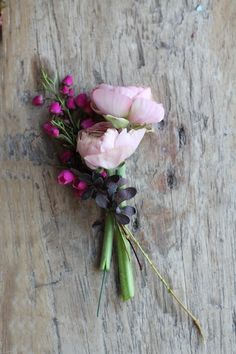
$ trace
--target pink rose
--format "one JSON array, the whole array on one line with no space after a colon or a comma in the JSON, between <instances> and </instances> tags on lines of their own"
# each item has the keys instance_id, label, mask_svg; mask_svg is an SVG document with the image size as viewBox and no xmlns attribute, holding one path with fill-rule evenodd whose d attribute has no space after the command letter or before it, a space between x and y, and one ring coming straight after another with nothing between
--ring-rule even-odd
<instances>
[{"instance_id":1,"label":"pink rose","mask_svg":"<svg viewBox=\"0 0 236 354\"><path fill-rule=\"evenodd\" d=\"M99 167L107 169L112 169L118 166L126 159L133 154L141 141L145 133L146 129L131 130L127 133L127 129L123 129L119 132L113 128L111 124L107 122L102 122L94 125L92 127L85 130L81 130L78 134L77 143L77 150L84 159L88 167L95 169Z\"/></svg>"},{"instance_id":2,"label":"pink rose","mask_svg":"<svg viewBox=\"0 0 236 354\"><path fill-rule=\"evenodd\" d=\"M93 105L95 106L95 110L98 110L100 114L105 115L111 115L115 117L124 118L128 120L133 123L142 124L147 124L159 122L164 118L164 109L162 105L163 104L159 104L153 100L151 90L150 88L137 87L131 86L123 87L101 84L93 90L91 96Z\"/></svg>"}]
</instances>

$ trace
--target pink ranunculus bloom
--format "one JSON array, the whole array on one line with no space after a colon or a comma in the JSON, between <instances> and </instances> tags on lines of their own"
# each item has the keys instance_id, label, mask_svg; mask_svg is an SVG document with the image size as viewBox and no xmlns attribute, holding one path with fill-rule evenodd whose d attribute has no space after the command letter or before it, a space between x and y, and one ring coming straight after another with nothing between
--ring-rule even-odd
<instances>
[{"instance_id":1,"label":"pink ranunculus bloom","mask_svg":"<svg viewBox=\"0 0 236 354\"><path fill-rule=\"evenodd\" d=\"M66 102L66 104L68 108L73 110L76 109L76 106L73 98L71 97L69 97Z\"/></svg>"},{"instance_id":2,"label":"pink ranunculus bloom","mask_svg":"<svg viewBox=\"0 0 236 354\"><path fill-rule=\"evenodd\" d=\"M69 75L67 75L62 81L63 84L68 86L72 86L73 84L73 76Z\"/></svg>"},{"instance_id":3,"label":"pink ranunculus bloom","mask_svg":"<svg viewBox=\"0 0 236 354\"><path fill-rule=\"evenodd\" d=\"M68 163L71 159L73 155L73 152L70 150L66 150L62 152L59 157L60 161L64 164Z\"/></svg>"},{"instance_id":4,"label":"pink ranunculus bloom","mask_svg":"<svg viewBox=\"0 0 236 354\"><path fill-rule=\"evenodd\" d=\"M87 105L89 101L87 95L84 93L83 93L79 94L79 95L75 97L75 102L77 106L81 108L85 108Z\"/></svg>"},{"instance_id":5,"label":"pink ranunculus bloom","mask_svg":"<svg viewBox=\"0 0 236 354\"><path fill-rule=\"evenodd\" d=\"M54 101L50 104L49 108L49 112L53 114L58 115L62 114L62 108L59 102Z\"/></svg>"},{"instance_id":6,"label":"pink ranunculus bloom","mask_svg":"<svg viewBox=\"0 0 236 354\"><path fill-rule=\"evenodd\" d=\"M54 137L58 137L60 134L59 129L57 127L53 126L53 124L49 121L47 122L45 122L42 127L45 133L50 136Z\"/></svg>"},{"instance_id":7,"label":"pink ranunculus bloom","mask_svg":"<svg viewBox=\"0 0 236 354\"><path fill-rule=\"evenodd\" d=\"M72 183L74 179L74 174L69 170L62 170L59 174L57 178L58 183L64 185Z\"/></svg>"},{"instance_id":8,"label":"pink ranunculus bloom","mask_svg":"<svg viewBox=\"0 0 236 354\"><path fill-rule=\"evenodd\" d=\"M92 99L92 103L96 110L101 114L106 115L110 115L121 118L127 118L130 122L138 124L147 124L159 122L164 118L164 109L162 105L158 103L153 100L151 90L148 86L148 88L130 86L124 87L114 86L103 84L101 84L93 90L91 95Z\"/></svg>"},{"instance_id":9,"label":"pink ranunculus bloom","mask_svg":"<svg viewBox=\"0 0 236 354\"><path fill-rule=\"evenodd\" d=\"M81 130L78 134L77 143L77 150L84 159L88 167L92 169L95 169L99 167L106 169L112 169L118 166L126 159L133 154L141 141L145 133L146 129L133 130L127 131L127 129L122 129L120 132L112 127L111 123L105 122L101 122L85 130Z\"/></svg>"},{"instance_id":10,"label":"pink ranunculus bloom","mask_svg":"<svg viewBox=\"0 0 236 354\"><path fill-rule=\"evenodd\" d=\"M95 124L94 120L92 118L88 118L83 120L82 120L80 125L83 129L87 129L91 127Z\"/></svg>"},{"instance_id":11,"label":"pink ranunculus bloom","mask_svg":"<svg viewBox=\"0 0 236 354\"><path fill-rule=\"evenodd\" d=\"M44 101L43 97L42 95L39 95L35 96L32 100L32 104L35 106L39 106L43 105Z\"/></svg>"}]
</instances>

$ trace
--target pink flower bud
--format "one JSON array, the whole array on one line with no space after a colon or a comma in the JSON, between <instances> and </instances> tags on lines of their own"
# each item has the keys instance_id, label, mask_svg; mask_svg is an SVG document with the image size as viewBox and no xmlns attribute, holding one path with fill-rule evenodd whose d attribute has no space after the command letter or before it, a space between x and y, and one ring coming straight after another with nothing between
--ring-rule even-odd
<instances>
[{"instance_id":1,"label":"pink flower bud","mask_svg":"<svg viewBox=\"0 0 236 354\"><path fill-rule=\"evenodd\" d=\"M54 101L54 103L53 101L49 107L49 112L56 115L62 114L62 108L60 104L58 102Z\"/></svg>"},{"instance_id":2,"label":"pink flower bud","mask_svg":"<svg viewBox=\"0 0 236 354\"><path fill-rule=\"evenodd\" d=\"M39 95L35 96L32 100L32 104L35 106L39 106L43 105L44 101L43 97L42 95Z\"/></svg>"},{"instance_id":3,"label":"pink flower bud","mask_svg":"<svg viewBox=\"0 0 236 354\"><path fill-rule=\"evenodd\" d=\"M86 106L88 102L88 98L86 94L84 93L83 93L79 94L79 95L75 97L75 102L78 107L82 108L86 107Z\"/></svg>"},{"instance_id":4,"label":"pink flower bud","mask_svg":"<svg viewBox=\"0 0 236 354\"><path fill-rule=\"evenodd\" d=\"M72 109L76 109L76 106L73 98L71 97L69 98L68 99L66 103L68 108L74 110Z\"/></svg>"},{"instance_id":5,"label":"pink flower bud","mask_svg":"<svg viewBox=\"0 0 236 354\"><path fill-rule=\"evenodd\" d=\"M65 85L60 88L60 93L62 93L64 95L68 95L69 93L69 87Z\"/></svg>"},{"instance_id":6,"label":"pink flower bud","mask_svg":"<svg viewBox=\"0 0 236 354\"><path fill-rule=\"evenodd\" d=\"M80 125L83 129L85 129L89 128L95 124L94 120L92 118L88 118L88 119L83 120Z\"/></svg>"},{"instance_id":7,"label":"pink flower bud","mask_svg":"<svg viewBox=\"0 0 236 354\"><path fill-rule=\"evenodd\" d=\"M74 90L75 89L69 89L68 96L73 97L75 93Z\"/></svg>"},{"instance_id":8,"label":"pink flower bud","mask_svg":"<svg viewBox=\"0 0 236 354\"><path fill-rule=\"evenodd\" d=\"M88 102L84 108L84 111L89 114L93 113L93 111L90 105L90 102Z\"/></svg>"},{"instance_id":9,"label":"pink flower bud","mask_svg":"<svg viewBox=\"0 0 236 354\"><path fill-rule=\"evenodd\" d=\"M81 198L85 192L85 190L75 190L75 196L79 198Z\"/></svg>"},{"instance_id":10,"label":"pink flower bud","mask_svg":"<svg viewBox=\"0 0 236 354\"><path fill-rule=\"evenodd\" d=\"M70 75L68 75L63 79L62 83L68 86L72 86L73 84L73 77Z\"/></svg>"},{"instance_id":11,"label":"pink flower bud","mask_svg":"<svg viewBox=\"0 0 236 354\"><path fill-rule=\"evenodd\" d=\"M73 155L72 151L68 150L65 150L65 151L61 153L59 157L60 161L64 164L68 163L71 159Z\"/></svg>"},{"instance_id":12,"label":"pink flower bud","mask_svg":"<svg viewBox=\"0 0 236 354\"><path fill-rule=\"evenodd\" d=\"M74 179L74 174L69 170L64 170L60 172L57 178L58 183L64 185L72 183Z\"/></svg>"},{"instance_id":13,"label":"pink flower bud","mask_svg":"<svg viewBox=\"0 0 236 354\"><path fill-rule=\"evenodd\" d=\"M106 171L104 170L99 174L104 178L106 178L108 175Z\"/></svg>"},{"instance_id":14,"label":"pink flower bud","mask_svg":"<svg viewBox=\"0 0 236 354\"><path fill-rule=\"evenodd\" d=\"M56 128L50 121L45 123L44 123L42 127L45 133L50 136L54 137L58 137L60 133L58 128Z\"/></svg>"},{"instance_id":15,"label":"pink flower bud","mask_svg":"<svg viewBox=\"0 0 236 354\"><path fill-rule=\"evenodd\" d=\"M76 179L73 184L73 187L78 190L81 191L86 191L88 188L88 186L86 182L84 181L82 181L78 179Z\"/></svg>"}]
</instances>

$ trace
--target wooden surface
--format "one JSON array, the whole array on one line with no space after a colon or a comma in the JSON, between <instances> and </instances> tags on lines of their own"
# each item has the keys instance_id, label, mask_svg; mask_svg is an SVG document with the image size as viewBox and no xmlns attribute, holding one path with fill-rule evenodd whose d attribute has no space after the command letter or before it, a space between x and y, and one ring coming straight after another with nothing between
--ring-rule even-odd
<instances>
[{"instance_id":1,"label":"wooden surface","mask_svg":"<svg viewBox=\"0 0 236 354\"><path fill-rule=\"evenodd\" d=\"M1 161L0 178L1 217L0 228L0 354L42 354L46 353L81 354L90 353L181 354L229 354L236 353L235 224L235 153L236 65L235 61L236 5L234 0L202 0L202 8L196 8L199 2L188 0L118 0L103 1L89 0L10 0L3 14L3 35L0 50L1 79L0 84L1 133L0 154ZM172 300L146 264L141 275L136 266L136 297L131 301L123 304L117 295L117 277L115 262L108 278L100 318L95 318L101 277L97 269L101 239L92 232L91 225L99 216L99 211L93 202L80 204L69 190L56 184L57 162L51 142L41 135L40 126L47 115L31 107L30 100L39 87L39 65L64 75L71 71L82 88L89 89L98 83L151 85L158 99L166 106L166 119L154 134L146 136L138 152L129 160L130 182L140 190L135 200L139 213L133 225L137 237L177 292L200 319L206 335L206 343L202 345L191 322Z\"/></svg>"}]
</instances>

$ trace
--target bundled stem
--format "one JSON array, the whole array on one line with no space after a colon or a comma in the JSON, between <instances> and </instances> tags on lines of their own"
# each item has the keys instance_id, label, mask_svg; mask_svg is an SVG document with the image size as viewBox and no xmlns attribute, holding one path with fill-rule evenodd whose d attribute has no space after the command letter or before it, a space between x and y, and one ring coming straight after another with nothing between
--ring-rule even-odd
<instances>
[{"instance_id":1,"label":"bundled stem","mask_svg":"<svg viewBox=\"0 0 236 354\"><path fill-rule=\"evenodd\" d=\"M134 295L134 283L132 266L130 244L123 235L122 229L119 224L116 225L115 236L118 261L119 278L120 282L121 296L124 301L131 299ZM117 170L117 174L125 178L125 163ZM125 201L120 205L125 207Z\"/></svg>"}]
</instances>

